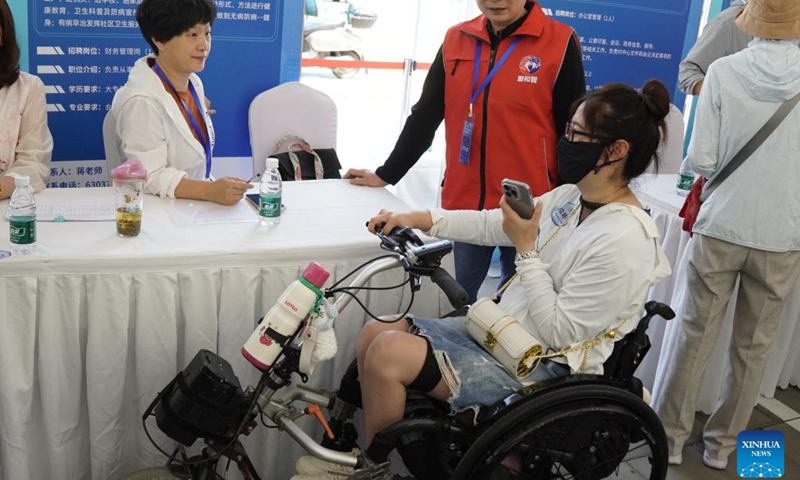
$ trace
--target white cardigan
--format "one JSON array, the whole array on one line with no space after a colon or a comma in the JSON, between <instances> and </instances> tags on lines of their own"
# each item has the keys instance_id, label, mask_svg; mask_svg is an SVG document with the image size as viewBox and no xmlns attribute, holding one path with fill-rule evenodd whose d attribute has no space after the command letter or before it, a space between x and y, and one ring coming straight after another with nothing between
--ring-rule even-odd
<instances>
[{"instance_id":1,"label":"white cardigan","mask_svg":"<svg viewBox=\"0 0 800 480\"><path fill-rule=\"evenodd\" d=\"M44 84L38 77L21 71L19 78L14 84L0 89L0 178L9 175L14 176L27 175L34 192L45 188L50 176L50 166L53 147L53 140L47 125L47 116Z\"/></svg>"},{"instance_id":2,"label":"white cardigan","mask_svg":"<svg viewBox=\"0 0 800 480\"><path fill-rule=\"evenodd\" d=\"M575 185L564 185L536 199L544 203L537 243L541 257L517 262L518 275L503 295L500 305L506 313L518 319L544 346L557 350L582 343L614 328L619 328L618 340L636 327L648 288L671 273L669 264L659 244L657 228L645 211L625 204L615 203L599 208L578 227L578 214L574 215L546 247L542 246L555 230L554 213L560 208L568 214L579 201L580 193ZM502 210L466 211L451 211L431 209L434 225L428 234L476 244L510 246L510 241L502 230ZM603 363L613 351L613 342L606 340L589 350L586 373L603 373ZM567 361L573 372L580 371L582 352L567 354Z\"/></svg>"},{"instance_id":3,"label":"white cardigan","mask_svg":"<svg viewBox=\"0 0 800 480\"><path fill-rule=\"evenodd\" d=\"M134 158L142 162L148 173L146 192L163 197L174 198L174 190L183 177L203 180L206 170L206 158L202 144L195 138L177 103L166 89L158 76L146 62L151 56L138 59L131 70L127 83L115 94L110 114L114 117L119 142L118 147L122 160ZM191 74L190 80L197 92L211 143L213 150L214 140L214 129L204 103L204 90L202 82L197 75Z\"/></svg>"}]
</instances>

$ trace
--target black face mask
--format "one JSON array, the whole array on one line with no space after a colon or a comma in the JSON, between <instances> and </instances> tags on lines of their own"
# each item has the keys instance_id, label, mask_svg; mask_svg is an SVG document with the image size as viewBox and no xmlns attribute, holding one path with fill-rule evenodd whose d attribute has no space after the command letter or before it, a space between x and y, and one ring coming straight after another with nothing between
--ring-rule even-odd
<instances>
[{"instance_id":1,"label":"black face mask","mask_svg":"<svg viewBox=\"0 0 800 480\"><path fill-rule=\"evenodd\" d=\"M558 172L560 177L565 183L572 184L576 184L593 170L595 174L603 167L621 161L622 159L608 161L598 166L597 162L603 153L607 145L606 143L574 142L570 142L565 135L558 141L557 150Z\"/></svg>"}]
</instances>

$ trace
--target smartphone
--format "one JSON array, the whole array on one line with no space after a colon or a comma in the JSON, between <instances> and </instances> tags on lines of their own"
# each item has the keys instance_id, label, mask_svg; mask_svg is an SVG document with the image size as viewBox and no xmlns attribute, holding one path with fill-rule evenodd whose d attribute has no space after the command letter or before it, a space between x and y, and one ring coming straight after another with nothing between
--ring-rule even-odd
<instances>
[{"instance_id":1,"label":"smartphone","mask_svg":"<svg viewBox=\"0 0 800 480\"><path fill-rule=\"evenodd\" d=\"M260 203L260 197L258 193L253 193L255 194L246 194L245 197L255 208L257 210L259 209Z\"/></svg>"},{"instance_id":2,"label":"smartphone","mask_svg":"<svg viewBox=\"0 0 800 480\"><path fill-rule=\"evenodd\" d=\"M531 193L530 188L526 183L510 179L503 179L501 183L504 194L507 202L518 215L524 219L528 219L532 218L534 209L533 200Z\"/></svg>"}]
</instances>

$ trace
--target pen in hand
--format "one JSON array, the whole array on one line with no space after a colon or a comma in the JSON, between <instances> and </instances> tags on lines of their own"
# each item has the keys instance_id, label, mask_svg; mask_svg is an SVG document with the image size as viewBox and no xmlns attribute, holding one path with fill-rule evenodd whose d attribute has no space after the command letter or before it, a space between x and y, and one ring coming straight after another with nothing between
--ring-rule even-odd
<instances>
[{"instance_id":1,"label":"pen in hand","mask_svg":"<svg viewBox=\"0 0 800 480\"><path fill-rule=\"evenodd\" d=\"M260 173L256 173L255 175L248 180L247 181L246 183L250 183L256 180L262 176L262 174Z\"/></svg>"}]
</instances>

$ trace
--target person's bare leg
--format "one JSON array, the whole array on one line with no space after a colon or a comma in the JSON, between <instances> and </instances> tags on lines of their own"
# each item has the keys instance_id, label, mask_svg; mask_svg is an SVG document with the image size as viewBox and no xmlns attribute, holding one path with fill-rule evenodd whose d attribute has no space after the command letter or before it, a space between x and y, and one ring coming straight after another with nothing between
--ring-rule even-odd
<instances>
[{"instance_id":1,"label":"person's bare leg","mask_svg":"<svg viewBox=\"0 0 800 480\"><path fill-rule=\"evenodd\" d=\"M406 398L406 386L418 377L427 355L427 342L424 338L404 332L387 330L376 335L367 349L362 368L362 397L366 427L366 446L370 445L376 433L403 418ZM436 388L427 394L440 400L446 400L450 393L444 381L440 381Z\"/></svg>"},{"instance_id":2,"label":"person's bare leg","mask_svg":"<svg viewBox=\"0 0 800 480\"><path fill-rule=\"evenodd\" d=\"M366 323L359 334L356 347L358 370L361 377L360 381L363 382L363 375L360 373L364 371L364 360L367 351L370 345L377 335L385 331L395 331L408 332L410 325L406 319L401 319L395 322L389 323L380 322L375 320L371 320ZM398 319L399 315L381 316L380 318L388 320Z\"/></svg>"}]
</instances>

